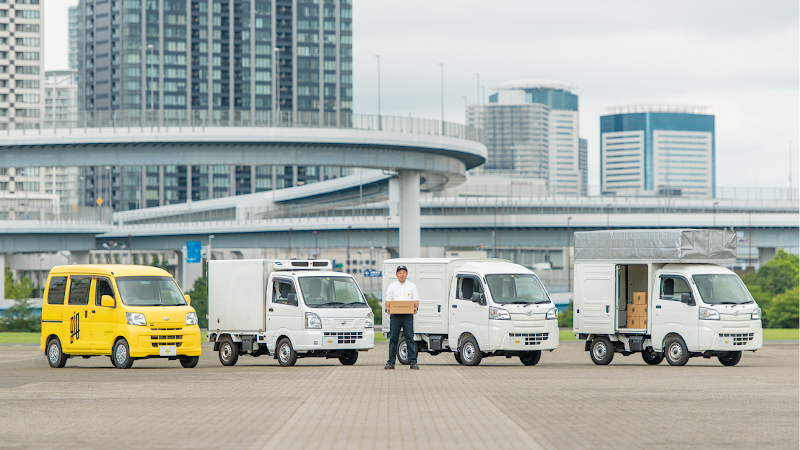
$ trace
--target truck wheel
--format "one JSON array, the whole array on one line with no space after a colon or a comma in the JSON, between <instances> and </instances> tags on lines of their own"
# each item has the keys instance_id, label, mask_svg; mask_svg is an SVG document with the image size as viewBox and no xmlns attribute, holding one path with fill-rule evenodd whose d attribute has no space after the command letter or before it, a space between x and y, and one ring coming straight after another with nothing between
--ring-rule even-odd
<instances>
[{"instance_id":1,"label":"truck wheel","mask_svg":"<svg viewBox=\"0 0 800 450\"><path fill-rule=\"evenodd\" d=\"M238 344L237 346L230 338L224 338L220 344L219 349L219 358L221 363L225 366L232 366L236 364L238 360L239 352Z\"/></svg>"},{"instance_id":2,"label":"truck wheel","mask_svg":"<svg viewBox=\"0 0 800 450\"><path fill-rule=\"evenodd\" d=\"M668 339L665 348L666 358L668 363L673 366L683 366L688 362L690 355L683 339L677 335Z\"/></svg>"},{"instance_id":3,"label":"truck wheel","mask_svg":"<svg viewBox=\"0 0 800 450\"><path fill-rule=\"evenodd\" d=\"M740 351L730 352L724 356L719 356L718 358L721 364L725 366L734 366L738 364L741 360L742 352Z\"/></svg>"},{"instance_id":4,"label":"truck wheel","mask_svg":"<svg viewBox=\"0 0 800 450\"><path fill-rule=\"evenodd\" d=\"M294 351L290 341L288 338L284 338L279 341L277 348L277 352L278 360L280 365L285 367L292 366L296 363L297 359L297 353Z\"/></svg>"},{"instance_id":5,"label":"truck wheel","mask_svg":"<svg viewBox=\"0 0 800 450\"><path fill-rule=\"evenodd\" d=\"M130 355L128 343L125 339L118 339L114 345L112 353L113 358L115 367L122 369L127 369L131 367L133 363L133 360Z\"/></svg>"},{"instance_id":6,"label":"truck wheel","mask_svg":"<svg viewBox=\"0 0 800 450\"><path fill-rule=\"evenodd\" d=\"M340 357L339 355L339 360L342 365L354 365L358 358L358 352L354 350L344 352Z\"/></svg>"},{"instance_id":7,"label":"truck wheel","mask_svg":"<svg viewBox=\"0 0 800 450\"><path fill-rule=\"evenodd\" d=\"M48 342L47 349L47 353L46 353L49 365L53 368L62 368L66 365L67 356L63 353L59 338L53 338Z\"/></svg>"},{"instance_id":8,"label":"truck wheel","mask_svg":"<svg viewBox=\"0 0 800 450\"><path fill-rule=\"evenodd\" d=\"M528 366L533 366L537 364L540 360L541 356L541 351L531 351L523 353L519 356L523 365Z\"/></svg>"},{"instance_id":9,"label":"truck wheel","mask_svg":"<svg viewBox=\"0 0 800 450\"><path fill-rule=\"evenodd\" d=\"M469 336L463 341L459 350L460 352L461 359L466 366L476 366L480 364L483 355L479 347L477 342L473 336Z\"/></svg>"},{"instance_id":10,"label":"truck wheel","mask_svg":"<svg viewBox=\"0 0 800 450\"><path fill-rule=\"evenodd\" d=\"M407 343L404 338L398 345L397 356L397 360L403 365L409 365L409 359L408 352ZM414 348L416 354L418 348L414 342Z\"/></svg>"},{"instance_id":11,"label":"truck wheel","mask_svg":"<svg viewBox=\"0 0 800 450\"><path fill-rule=\"evenodd\" d=\"M664 354L655 352L652 347L648 347L641 353L644 361L649 365L657 365L661 363L664 358Z\"/></svg>"},{"instance_id":12,"label":"truck wheel","mask_svg":"<svg viewBox=\"0 0 800 450\"><path fill-rule=\"evenodd\" d=\"M458 363L459 364L463 364L463 362L462 360L459 352L454 352L455 359Z\"/></svg>"},{"instance_id":13,"label":"truck wheel","mask_svg":"<svg viewBox=\"0 0 800 450\"><path fill-rule=\"evenodd\" d=\"M593 362L598 365L608 365L612 360L614 356L614 348L610 340L606 337L598 337L593 340L590 347L590 355Z\"/></svg>"},{"instance_id":14,"label":"truck wheel","mask_svg":"<svg viewBox=\"0 0 800 450\"><path fill-rule=\"evenodd\" d=\"M192 357L184 358L180 359L180 363L183 368L192 368L196 367L199 361L199 356L194 356Z\"/></svg>"}]
</instances>

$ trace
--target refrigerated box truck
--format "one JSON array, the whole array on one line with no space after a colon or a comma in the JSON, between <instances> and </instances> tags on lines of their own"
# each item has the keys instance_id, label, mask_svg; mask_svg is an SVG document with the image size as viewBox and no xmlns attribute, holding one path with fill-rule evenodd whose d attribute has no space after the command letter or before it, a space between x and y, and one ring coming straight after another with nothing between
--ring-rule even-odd
<instances>
[{"instance_id":1,"label":"refrigerated box truck","mask_svg":"<svg viewBox=\"0 0 800 450\"><path fill-rule=\"evenodd\" d=\"M551 351L557 348L559 341L557 310L536 274L523 266L498 259L422 258L388 259L383 264L383 293L397 279L395 275L397 266L407 266L408 280L416 285L420 297L418 313L414 317L414 339L417 350L435 355L445 352L452 353L460 364L478 365L484 357L493 356L518 357L525 366L539 363L542 351ZM405 341L401 334L398 350L398 360L403 364L408 364L408 354ZM382 319L384 333L388 339L390 318L384 311Z\"/></svg>"},{"instance_id":2,"label":"refrigerated box truck","mask_svg":"<svg viewBox=\"0 0 800 450\"><path fill-rule=\"evenodd\" d=\"M331 271L331 262L327 260L226 260L209 262L208 341L213 343L222 364L229 367L237 363L239 355L273 355L282 366L293 366L298 357L315 357L338 358L342 365L354 365L360 352L374 348L373 313L355 279L349 274Z\"/></svg>"},{"instance_id":3,"label":"refrigerated box truck","mask_svg":"<svg viewBox=\"0 0 800 450\"><path fill-rule=\"evenodd\" d=\"M640 351L646 364L659 364L665 357L670 365L685 365L690 357L718 358L723 365L732 366L739 362L743 351L756 351L762 347L761 311L741 279L724 265L733 265L736 259L737 237L734 231L688 230L633 230L575 232L574 331L577 339L586 340L585 348L596 365L610 364L615 352L627 356Z\"/></svg>"}]
</instances>

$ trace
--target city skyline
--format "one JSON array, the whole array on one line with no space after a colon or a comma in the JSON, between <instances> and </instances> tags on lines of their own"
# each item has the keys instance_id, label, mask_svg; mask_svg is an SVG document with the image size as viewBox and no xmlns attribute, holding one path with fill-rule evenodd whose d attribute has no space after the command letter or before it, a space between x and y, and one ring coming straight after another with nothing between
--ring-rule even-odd
<instances>
[{"instance_id":1,"label":"city skyline","mask_svg":"<svg viewBox=\"0 0 800 450\"><path fill-rule=\"evenodd\" d=\"M526 78L557 79L576 86L580 98L581 136L588 140L589 186L599 186L599 119L607 107L629 104L686 104L708 106L717 119L717 186L788 187L789 140L793 141L793 186L798 186L797 149L800 144L798 104L798 18L796 2L771 3L771 9L754 11L744 3L710 2L698 5L684 2L661 5L646 5L628 2L613 11L590 2L576 1L568 5L555 2L505 2L503 10L476 2L427 4L414 1L401 4L372 3L354 0L354 112L377 113L377 54L381 54L381 114L441 118L439 61L444 64L445 120L464 122L464 95L470 104L476 101L477 72L487 100L493 86L507 80ZM46 70L68 67L66 41L69 2L47 3Z\"/></svg>"}]
</instances>

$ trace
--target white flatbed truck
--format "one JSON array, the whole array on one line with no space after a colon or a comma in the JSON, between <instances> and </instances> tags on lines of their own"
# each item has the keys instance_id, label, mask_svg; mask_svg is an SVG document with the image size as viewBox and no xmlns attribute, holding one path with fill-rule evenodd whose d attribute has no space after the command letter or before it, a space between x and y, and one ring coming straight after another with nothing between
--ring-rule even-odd
<instances>
[{"instance_id":1,"label":"white flatbed truck","mask_svg":"<svg viewBox=\"0 0 800 450\"><path fill-rule=\"evenodd\" d=\"M543 351L552 351L558 347L559 341L557 310L536 274L523 266L498 259L424 258L386 259L383 266L383 293L396 278L396 267L403 264L408 270L408 280L416 285L420 297L418 313L414 317L414 339L418 351L436 355L444 352L453 353L458 363L472 366L478 365L484 357L494 356L519 357L523 365L537 365ZM408 352L402 333L398 345L398 362L408 364ZM382 317L383 331L388 339L390 318L384 311Z\"/></svg>"},{"instance_id":2,"label":"white flatbed truck","mask_svg":"<svg viewBox=\"0 0 800 450\"><path fill-rule=\"evenodd\" d=\"M259 259L210 261L208 270L209 284L209 318L208 341L214 343L214 351L218 351L221 363L226 366L234 366L240 355L260 356L271 355L283 366L293 366L299 357L315 357L338 358L342 365L354 365L360 352L374 348L374 315L355 279L349 274L331 271L331 262L327 260L279 260Z\"/></svg>"},{"instance_id":3,"label":"white flatbed truck","mask_svg":"<svg viewBox=\"0 0 800 450\"><path fill-rule=\"evenodd\" d=\"M737 237L733 231L700 230L613 230L611 231L575 232L574 331L577 339L586 341L585 347L595 364L604 365L611 363L615 353L627 355L641 352L644 362L653 365L660 364L665 357L672 366L685 365L690 357L718 358L723 365L732 366L739 362L744 351L756 351L762 347L763 338L760 309L739 277L723 265L733 265L736 259Z\"/></svg>"}]
</instances>

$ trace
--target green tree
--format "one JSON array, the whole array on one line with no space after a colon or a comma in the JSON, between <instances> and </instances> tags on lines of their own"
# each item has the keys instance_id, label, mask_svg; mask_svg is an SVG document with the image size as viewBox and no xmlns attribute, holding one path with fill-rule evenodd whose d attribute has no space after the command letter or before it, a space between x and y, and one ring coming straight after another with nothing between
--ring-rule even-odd
<instances>
[{"instance_id":1,"label":"green tree","mask_svg":"<svg viewBox=\"0 0 800 450\"><path fill-rule=\"evenodd\" d=\"M574 302L570 301L567 309L558 315L558 326L561 328L573 328L573 303Z\"/></svg>"},{"instance_id":2,"label":"green tree","mask_svg":"<svg viewBox=\"0 0 800 450\"><path fill-rule=\"evenodd\" d=\"M198 323L201 328L208 328L208 321L207 317L208 311L208 279L205 275L195 280L192 290L185 293L191 297L191 305L196 311L198 318Z\"/></svg>"},{"instance_id":3,"label":"green tree","mask_svg":"<svg viewBox=\"0 0 800 450\"><path fill-rule=\"evenodd\" d=\"M22 277L19 282L14 282L11 269L7 266L5 269L5 298L9 298L14 300L14 304L0 315L0 331L31 332L39 332L41 329L41 323L40 318L29 304L28 301L33 295L34 287L34 283L26 277Z\"/></svg>"},{"instance_id":4,"label":"green tree","mask_svg":"<svg viewBox=\"0 0 800 450\"><path fill-rule=\"evenodd\" d=\"M800 260L797 255L791 254L779 249L776 257L768 262L756 272L751 272L743 275L742 279L753 297L763 311L762 322L765 328L797 327L797 305L798 299L797 290L800 285ZM790 296L794 292L794 306L791 305ZM793 316L791 311L795 311Z\"/></svg>"},{"instance_id":5,"label":"green tree","mask_svg":"<svg viewBox=\"0 0 800 450\"><path fill-rule=\"evenodd\" d=\"M371 308L374 315L374 324L376 325L382 323L382 308L380 303L376 296L372 294L367 294L366 297L368 304Z\"/></svg>"},{"instance_id":6,"label":"green tree","mask_svg":"<svg viewBox=\"0 0 800 450\"><path fill-rule=\"evenodd\" d=\"M796 286L773 298L770 305L764 312L765 316L769 316L769 327L774 328L798 328L800 324L800 306L799 302L800 296L800 287Z\"/></svg>"},{"instance_id":7,"label":"green tree","mask_svg":"<svg viewBox=\"0 0 800 450\"><path fill-rule=\"evenodd\" d=\"M159 258L157 254L151 254L151 261L149 265L155 267L160 267Z\"/></svg>"}]
</instances>

